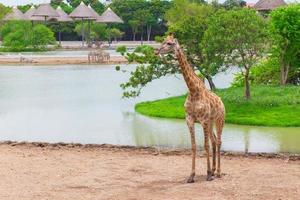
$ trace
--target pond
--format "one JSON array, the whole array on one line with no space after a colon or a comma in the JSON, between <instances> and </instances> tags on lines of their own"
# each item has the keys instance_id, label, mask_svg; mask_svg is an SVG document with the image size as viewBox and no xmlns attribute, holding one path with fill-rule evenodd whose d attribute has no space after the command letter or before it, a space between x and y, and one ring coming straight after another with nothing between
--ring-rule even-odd
<instances>
[{"instance_id":1,"label":"pond","mask_svg":"<svg viewBox=\"0 0 300 200\"><path fill-rule=\"evenodd\" d=\"M134 112L134 106L136 102L161 98L184 94L187 90L181 77L170 76L153 82L147 86L140 97L136 99L122 99L122 91L118 85L128 79L128 73L115 72L114 66L77 66L61 66L57 67L49 66L40 67L28 66L17 67L11 66L0 66L0 140L56 142L95 143L100 144L104 143L143 146L155 146L161 148L189 148L190 142L188 130L183 120L174 120L151 118L140 115ZM227 124L224 130L223 137L223 150L257 152L300 152L300 128L282 128L262 127L240 126ZM233 75L232 73L222 74L215 78L217 86L228 87ZM199 147L203 147L203 136L200 126L197 126L197 142ZM123 69L133 70L134 66L122 67Z\"/></svg>"}]
</instances>

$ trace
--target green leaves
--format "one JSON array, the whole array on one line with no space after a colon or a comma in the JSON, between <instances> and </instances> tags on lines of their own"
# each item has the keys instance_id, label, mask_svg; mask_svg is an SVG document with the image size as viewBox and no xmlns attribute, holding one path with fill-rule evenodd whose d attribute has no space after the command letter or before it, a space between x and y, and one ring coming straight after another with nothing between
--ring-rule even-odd
<instances>
[{"instance_id":1,"label":"green leaves","mask_svg":"<svg viewBox=\"0 0 300 200\"><path fill-rule=\"evenodd\" d=\"M271 37L273 46L272 47L273 53L277 55L280 61L281 75L281 84L285 84L289 77L295 77L296 73L297 73L297 69L300 69L300 4L292 4L287 6L278 8L271 13L270 18L269 32ZM291 68L295 73L289 73ZM294 80L296 78L291 78Z\"/></svg>"},{"instance_id":2,"label":"green leaves","mask_svg":"<svg viewBox=\"0 0 300 200\"><path fill-rule=\"evenodd\" d=\"M124 91L122 96L128 98L131 97L137 97L140 93L143 87L144 87L150 82L156 79L158 79L169 74L173 74L178 73L179 67L170 63L171 59L168 55L166 58L161 58L155 55L154 48L150 46L146 45L141 45L135 49L133 53L127 52L127 48L123 46L118 48L117 51L124 55L125 55L126 59L131 63L138 63L138 66L134 70L130 72L130 76L129 80L125 83L121 84L121 87ZM116 70L120 72L120 66L116 66ZM121 72L127 72L126 68Z\"/></svg>"},{"instance_id":3,"label":"green leaves","mask_svg":"<svg viewBox=\"0 0 300 200\"><path fill-rule=\"evenodd\" d=\"M42 49L46 48L46 45L51 44L55 42L54 33L48 28L45 25L39 24L33 27L32 26L30 22L22 21L10 21L5 24L1 29L1 36L3 39L3 45L10 48L15 51L20 51L26 49L24 48L32 47L38 49Z\"/></svg>"}]
</instances>

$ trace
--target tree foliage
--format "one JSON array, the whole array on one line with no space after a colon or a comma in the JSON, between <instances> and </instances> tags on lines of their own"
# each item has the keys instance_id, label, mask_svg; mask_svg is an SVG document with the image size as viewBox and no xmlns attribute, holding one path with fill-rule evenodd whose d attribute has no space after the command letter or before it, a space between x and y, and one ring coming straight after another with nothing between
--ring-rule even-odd
<instances>
[{"instance_id":1,"label":"tree foliage","mask_svg":"<svg viewBox=\"0 0 300 200\"><path fill-rule=\"evenodd\" d=\"M229 9L235 8L236 7L243 7L247 5L247 2L243 0L226 0L223 4L224 8Z\"/></svg>"},{"instance_id":2,"label":"tree foliage","mask_svg":"<svg viewBox=\"0 0 300 200\"><path fill-rule=\"evenodd\" d=\"M1 29L1 36L3 39L3 46L10 48L13 50L17 50L20 51L25 49L29 47L30 48L42 49L46 48L46 45L51 44L55 41L54 37L54 33L48 28L44 25L40 24L33 27L32 26L30 22L26 21L8 21Z\"/></svg>"},{"instance_id":3,"label":"tree foliage","mask_svg":"<svg viewBox=\"0 0 300 200\"><path fill-rule=\"evenodd\" d=\"M11 10L11 9L7 7L0 3L0 20L2 20L6 14L8 14Z\"/></svg>"},{"instance_id":4,"label":"tree foliage","mask_svg":"<svg viewBox=\"0 0 300 200\"><path fill-rule=\"evenodd\" d=\"M138 32L143 40L143 33L147 33L147 39L151 37L152 33L155 33L155 35L162 35L166 30L165 24L164 17L165 12L169 9L172 2L171 1L163 0L114 0L110 6L124 21L125 23L118 26L128 35L133 35L134 41Z\"/></svg>"},{"instance_id":5,"label":"tree foliage","mask_svg":"<svg viewBox=\"0 0 300 200\"><path fill-rule=\"evenodd\" d=\"M221 66L213 65L215 66L210 65L205 61L205 57L203 55L203 50L199 45L203 39L204 34L208 26L209 18L214 14L215 10L211 5L191 2L190 4L188 0L175 0L173 6L166 14L166 18L168 22L169 32L173 32L181 45L187 54L188 60L208 81L212 90L216 88L211 78L219 72Z\"/></svg>"},{"instance_id":6,"label":"tree foliage","mask_svg":"<svg viewBox=\"0 0 300 200\"><path fill-rule=\"evenodd\" d=\"M121 87L124 91L122 96L128 98L131 97L136 97L140 95L142 89L149 83L155 80L167 75L179 73L179 67L175 65L171 62L173 58L169 56L164 59L162 59L156 55L153 47L146 45L141 45L134 50L134 52L130 53L127 51L126 47L122 46L118 47L117 51L124 55L129 62L130 63L138 63L136 69L130 72L131 77L129 79L126 83L121 84ZM115 67L119 72L120 66ZM127 72L125 69L123 72Z\"/></svg>"},{"instance_id":7,"label":"tree foliage","mask_svg":"<svg viewBox=\"0 0 300 200\"><path fill-rule=\"evenodd\" d=\"M285 85L289 79L289 76L296 76L290 73L291 70L297 73L300 69L300 4L292 4L287 6L278 8L271 13L270 18L270 24L269 28L270 32L270 35L272 39L273 47L273 54L277 55L279 60L280 66L280 84Z\"/></svg>"},{"instance_id":8,"label":"tree foliage","mask_svg":"<svg viewBox=\"0 0 300 200\"><path fill-rule=\"evenodd\" d=\"M245 98L250 99L250 91L249 74L251 67L255 65L263 56L266 51L267 37L266 24L264 20L261 16L257 15L255 11L245 8L242 9L236 9L227 11L223 10L219 10L210 20L207 31L205 33L204 39L201 44L204 50L205 57L209 58L210 62L216 65L227 66L235 66L239 68L245 79Z\"/></svg>"},{"instance_id":9,"label":"tree foliage","mask_svg":"<svg viewBox=\"0 0 300 200\"><path fill-rule=\"evenodd\" d=\"M124 33L120 31L120 30L116 28L113 28L108 30L109 31L109 35L113 38L114 38L115 42L116 41L123 36Z\"/></svg>"}]
</instances>

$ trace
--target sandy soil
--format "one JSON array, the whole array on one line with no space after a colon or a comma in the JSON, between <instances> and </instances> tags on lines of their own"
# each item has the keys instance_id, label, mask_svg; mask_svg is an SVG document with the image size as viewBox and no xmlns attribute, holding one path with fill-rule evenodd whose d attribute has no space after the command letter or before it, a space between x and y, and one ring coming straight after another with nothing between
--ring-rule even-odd
<instances>
[{"instance_id":1,"label":"sandy soil","mask_svg":"<svg viewBox=\"0 0 300 200\"><path fill-rule=\"evenodd\" d=\"M190 155L162 154L154 151L118 148L51 146L39 147L28 145L0 144L0 199L11 200L21 199L26 200L73 200L132 199L130 200L150 199L154 200L159 199L218 199L222 200L229 199L299 199L300 193L300 162L298 158L294 161L283 159L248 157L223 156L223 171L225 175L220 179L216 179L210 182L205 181L205 160L202 156L198 157L196 182L192 184L185 183L190 167Z\"/></svg>"},{"instance_id":2,"label":"sandy soil","mask_svg":"<svg viewBox=\"0 0 300 200\"><path fill-rule=\"evenodd\" d=\"M0 56L0 65L58 65L77 64L98 64L96 63L89 63L87 57L39 57L34 57L32 58L32 62L22 63L20 62L20 58L15 57L11 58L6 57L4 56ZM127 61L124 57L120 56L112 56L110 60L111 61L106 61L100 64L117 64L126 63Z\"/></svg>"}]
</instances>

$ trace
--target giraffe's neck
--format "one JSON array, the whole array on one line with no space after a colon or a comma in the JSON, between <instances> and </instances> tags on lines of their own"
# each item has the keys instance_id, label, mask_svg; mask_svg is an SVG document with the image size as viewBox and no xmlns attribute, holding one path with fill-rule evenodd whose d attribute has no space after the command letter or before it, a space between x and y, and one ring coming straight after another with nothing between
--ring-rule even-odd
<instances>
[{"instance_id":1,"label":"giraffe's neck","mask_svg":"<svg viewBox=\"0 0 300 200\"><path fill-rule=\"evenodd\" d=\"M197 75L187 60L187 58L184 53L182 49L180 47L178 43L177 42L177 47L175 51L176 56L180 66L184 79L188 88L190 92L190 94L201 91L205 89L205 86L203 82Z\"/></svg>"}]
</instances>

